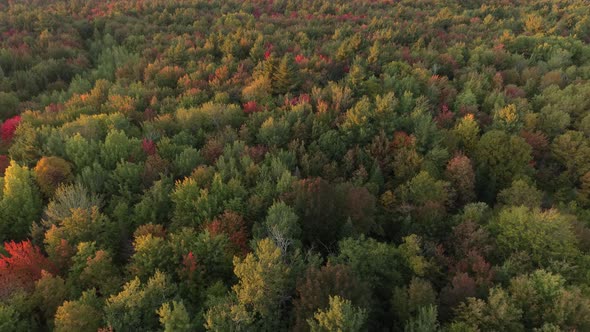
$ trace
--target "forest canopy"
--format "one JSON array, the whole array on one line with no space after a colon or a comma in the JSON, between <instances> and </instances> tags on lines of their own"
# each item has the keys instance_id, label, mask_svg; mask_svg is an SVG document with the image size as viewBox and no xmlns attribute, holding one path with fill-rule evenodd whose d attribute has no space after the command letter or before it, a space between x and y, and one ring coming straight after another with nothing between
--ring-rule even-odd
<instances>
[{"instance_id":1,"label":"forest canopy","mask_svg":"<svg viewBox=\"0 0 590 332\"><path fill-rule=\"evenodd\" d=\"M586 0L357 0L353 1L277 0L114 0L0 0L0 331L442 331L590 331L590 7Z\"/></svg>"}]
</instances>

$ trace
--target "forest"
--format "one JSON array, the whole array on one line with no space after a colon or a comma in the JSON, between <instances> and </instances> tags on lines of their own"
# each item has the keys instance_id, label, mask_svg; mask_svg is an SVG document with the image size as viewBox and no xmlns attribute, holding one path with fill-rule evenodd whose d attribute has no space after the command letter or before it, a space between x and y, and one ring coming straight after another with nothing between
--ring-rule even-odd
<instances>
[{"instance_id":1,"label":"forest","mask_svg":"<svg viewBox=\"0 0 590 332\"><path fill-rule=\"evenodd\" d=\"M581 0L0 0L0 332L49 331L85 332L286 331L520 332L590 331L590 4Z\"/></svg>"}]
</instances>

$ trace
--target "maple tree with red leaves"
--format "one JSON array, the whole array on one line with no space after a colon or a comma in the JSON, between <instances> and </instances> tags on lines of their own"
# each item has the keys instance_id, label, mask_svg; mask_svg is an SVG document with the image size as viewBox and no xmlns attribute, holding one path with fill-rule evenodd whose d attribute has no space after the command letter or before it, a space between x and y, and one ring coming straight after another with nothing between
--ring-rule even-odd
<instances>
[{"instance_id":1,"label":"maple tree with red leaves","mask_svg":"<svg viewBox=\"0 0 590 332\"><path fill-rule=\"evenodd\" d=\"M243 112L247 114L249 114L261 111L263 109L254 101L249 101L243 105Z\"/></svg>"},{"instance_id":2,"label":"maple tree with red leaves","mask_svg":"<svg viewBox=\"0 0 590 332\"><path fill-rule=\"evenodd\" d=\"M223 214L206 225L206 229L213 235L226 234L231 242L234 252L245 255L248 251L248 236L246 224L242 216L232 211L225 211Z\"/></svg>"},{"instance_id":3,"label":"maple tree with red leaves","mask_svg":"<svg viewBox=\"0 0 590 332\"><path fill-rule=\"evenodd\" d=\"M14 134L17 128L21 121L21 117L22 116L18 115L4 121L0 127L0 136L3 141L7 142L11 142L14 136Z\"/></svg>"},{"instance_id":4,"label":"maple tree with red leaves","mask_svg":"<svg viewBox=\"0 0 590 332\"><path fill-rule=\"evenodd\" d=\"M41 252L39 248L33 245L30 240L19 242L12 241L4 243L4 249L8 254L0 254L0 299L8 297L16 291L19 290L31 291L34 287L35 281L42 277L42 271L55 272L55 267Z\"/></svg>"},{"instance_id":5,"label":"maple tree with red leaves","mask_svg":"<svg viewBox=\"0 0 590 332\"><path fill-rule=\"evenodd\" d=\"M154 141L150 139L146 138L145 137L142 141L142 148L145 154L150 155L150 156L156 154L156 145Z\"/></svg>"}]
</instances>

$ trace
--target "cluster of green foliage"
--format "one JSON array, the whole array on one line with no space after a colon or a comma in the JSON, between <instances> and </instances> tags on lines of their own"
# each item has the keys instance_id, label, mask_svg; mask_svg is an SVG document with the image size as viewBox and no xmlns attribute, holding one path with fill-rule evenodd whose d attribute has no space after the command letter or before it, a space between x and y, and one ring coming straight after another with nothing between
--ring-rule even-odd
<instances>
[{"instance_id":1,"label":"cluster of green foliage","mask_svg":"<svg viewBox=\"0 0 590 332\"><path fill-rule=\"evenodd\" d=\"M586 0L502 0L354 0L219 0L24 0L0 2L0 244L0 331L449 331L590 331L590 8Z\"/></svg>"}]
</instances>

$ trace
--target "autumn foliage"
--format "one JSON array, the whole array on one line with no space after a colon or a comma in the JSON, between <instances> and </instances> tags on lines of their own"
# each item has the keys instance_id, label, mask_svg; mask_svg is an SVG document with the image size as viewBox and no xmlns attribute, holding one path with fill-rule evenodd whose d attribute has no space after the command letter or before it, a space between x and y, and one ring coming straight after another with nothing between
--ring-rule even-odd
<instances>
[{"instance_id":1,"label":"autumn foliage","mask_svg":"<svg viewBox=\"0 0 590 332\"><path fill-rule=\"evenodd\" d=\"M4 249L7 254L0 254L0 299L5 299L18 290L30 291L34 288L35 281L41 278L43 269L50 272L55 272L53 264L41 253L40 249L32 244L30 240L19 242L12 241L4 243Z\"/></svg>"},{"instance_id":2,"label":"autumn foliage","mask_svg":"<svg viewBox=\"0 0 590 332\"><path fill-rule=\"evenodd\" d=\"M14 136L14 134L17 128L21 121L21 116L17 115L3 122L0 126L0 138L5 142L11 142Z\"/></svg>"}]
</instances>

